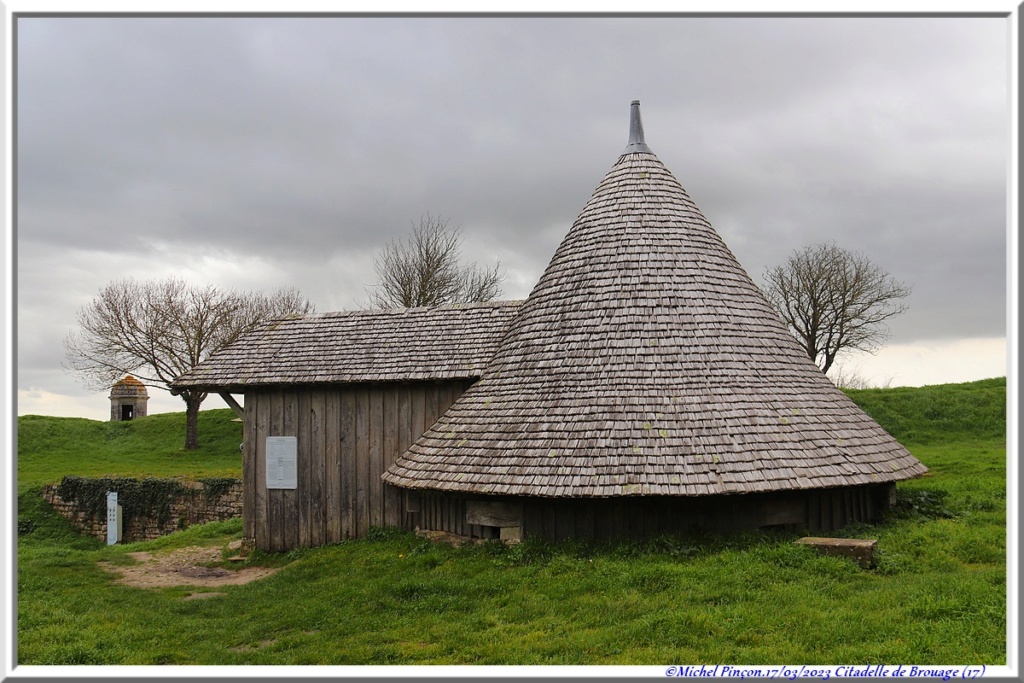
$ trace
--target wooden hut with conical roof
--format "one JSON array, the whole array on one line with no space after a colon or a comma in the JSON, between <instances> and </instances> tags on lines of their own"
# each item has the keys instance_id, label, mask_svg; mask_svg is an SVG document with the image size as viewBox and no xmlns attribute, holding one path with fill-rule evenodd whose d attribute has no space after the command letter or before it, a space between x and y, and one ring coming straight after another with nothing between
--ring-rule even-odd
<instances>
[{"instance_id":1,"label":"wooden hut with conical roof","mask_svg":"<svg viewBox=\"0 0 1024 683\"><path fill-rule=\"evenodd\" d=\"M631 537L702 530L730 531L782 526L818 531L874 519L890 504L895 482L923 474L927 469L831 383L806 355L685 190L645 143L638 102L631 103L629 144L582 210L526 302L506 304L478 348L446 351L437 346L467 334L456 320L472 323L474 306L449 321L445 313L422 313L436 326L403 344L433 348L437 358L469 352L477 364L456 378L460 383L437 418L378 449L386 466L379 472L384 520L400 526L487 537ZM257 364L271 373L283 357L252 363L258 348L284 340L279 326L247 337L176 383L246 393L247 435L257 436L246 455L247 472L260 471L261 438L270 434L255 416L268 389L289 394L302 385L337 381L340 377L303 372L254 374ZM258 530L290 523L254 504L246 527L263 547L289 547ZM332 448L313 437L298 458L330 480L334 474ZM432 374L384 372L394 358L375 355L381 396ZM330 510L359 493L339 480L332 500L314 487L296 494L297 500ZM328 422L350 420L343 408L324 412ZM246 475L252 499L259 501L260 478ZM298 345L286 343L289 358L308 358ZM362 322L395 312L366 312ZM354 361L333 355L332 361L343 366ZM396 423L401 425L401 402L396 399Z\"/></svg>"}]
</instances>

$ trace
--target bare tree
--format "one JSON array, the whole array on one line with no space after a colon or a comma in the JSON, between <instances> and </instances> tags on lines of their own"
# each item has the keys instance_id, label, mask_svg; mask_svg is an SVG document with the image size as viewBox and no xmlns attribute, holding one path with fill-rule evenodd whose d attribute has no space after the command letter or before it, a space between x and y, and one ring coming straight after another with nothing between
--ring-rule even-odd
<instances>
[{"instance_id":1,"label":"bare tree","mask_svg":"<svg viewBox=\"0 0 1024 683\"><path fill-rule=\"evenodd\" d=\"M446 304L493 300L501 294L499 284L504 278L498 262L491 270L480 270L475 263L467 266L460 265L461 247L461 236L457 228L449 228L449 221L425 215L421 217L419 225L414 225L408 240L391 241L374 262L379 282L368 290L371 306L375 308L434 306Z\"/></svg>"},{"instance_id":2,"label":"bare tree","mask_svg":"<svg viewBox=\"0 0 1024 683\"><path fill-rule=\"evenodd\" d=\"M133 374L146 385L171 391L168 384L213 353L259 325L273 319L313 312L314 307L294 290L281 289L268 296L261 293L224 290L213 286L198 287L174 277L164 280L140 283L130 279L112 282L103 288L95 299L78 312L79 331L70 333L65 339L66 369L78 375L89 389L107 389L125 374ZM186 449L198 449L198 410L208 394L192 389L176 389L171 395L180 395L186 405Z\"/></svg>"},{"instance_id":3,"label":"bare tree","mask_svg":"<svg viewBox=\"0 0 1024 683\"><path fill-rule=\"evenodd\" d=\"M872 388L871 382L864 376L855 370L846 367L839 364L834 364L831 369L831 373L830 378L835 386L844 389L853 389L860 390Z\"/></svg>"},{"instance_id":4,"label":"bare tree","mask_svg":"<svg viewBox=\"0 0 1024 683\"><path fill-rule=\"evenodd\" d=\"M810 245L794 252L785 264L768 269L765 275L765 294L799 341L811 359L826 373L839 354L848 350L860 350L874 353L889 335L883 321L906 310L901 301L911 293L910 287L893 279L888 273L861 254L843 249L832 243Z\"/></svg>"},{"instance_id":5,"label":"bare tree","mask_svg":"<svg viewBox=\"0 0 1024 683\"><path fill-rule=\"evenodd\" d=\"M843 365L837 363L832 366L830 379L838 387L844 389L856 389L858 390L876 388L890 388L894 379L892 375L879 382L873 382L859 372L855 369L851 369Z\"/></svg>"}]
</instances>

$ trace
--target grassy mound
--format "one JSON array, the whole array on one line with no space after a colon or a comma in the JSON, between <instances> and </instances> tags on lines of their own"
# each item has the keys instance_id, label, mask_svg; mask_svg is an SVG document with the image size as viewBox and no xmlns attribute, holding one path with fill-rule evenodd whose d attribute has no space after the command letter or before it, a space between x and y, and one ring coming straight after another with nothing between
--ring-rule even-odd
<instances>
[{"instance_id":1,"label":"grassy mound","mask_svg":"<svg viewBox=\"0 0 1024 683\"><path fill-rule=\"evenodd\" d=\"M866 412L901 443L929 444L945 441L1004 438L1006 433L1006 377L982 380L970 383L884 389L845 390L847 394Z\"/></svg>"},{"instance_id":2,"label":"grassy mound","mask_svg":"<svg viewBox=\"0 0 1024 683\"><path fill-rule=\"evenodd\" d=\"M242 423L233 421L235 415L229 408L199 412L199 430L200 450L184 451L185 412L159 414L122 422L103 422L85 419L29 415L19 417L17 427L18 489L59 482L64 475L204 478L241 476L241 461Z\"/></svg>"}]
</instances>

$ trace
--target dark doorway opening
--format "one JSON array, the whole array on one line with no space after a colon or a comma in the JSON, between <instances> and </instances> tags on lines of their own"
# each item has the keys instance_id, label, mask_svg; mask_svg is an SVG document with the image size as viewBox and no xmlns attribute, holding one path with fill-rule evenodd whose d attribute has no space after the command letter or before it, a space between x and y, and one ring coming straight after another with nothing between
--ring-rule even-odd
<instances>
[{"instance_id":1,"label":"dark doorway opening","mask_svg":"<svg viewBox=\"0 0 1024 683\"><path fill-rule=\"evenodd\" d=\"M134 412L134 405L121 405L121 420L132 420Z\"/></svg>"}]
</instances>

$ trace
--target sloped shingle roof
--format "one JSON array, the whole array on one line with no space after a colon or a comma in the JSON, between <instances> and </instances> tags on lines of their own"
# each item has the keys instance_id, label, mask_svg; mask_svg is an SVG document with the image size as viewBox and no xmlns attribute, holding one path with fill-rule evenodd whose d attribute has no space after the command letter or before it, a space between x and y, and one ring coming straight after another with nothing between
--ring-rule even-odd
<instances>
[{"instance_id":1,"label":"sloped shingle roof","mask_svg":"<svg viewBox=\"0 0 1024 683\"><path fill-rule=\"evenodd\" d=\"M245 336L175 380L174 386L230 390L262 385L441 380L478 377L494 353L521 302L505 301L440 307L328 313L278 321Z\"/></svg>"},{"instance_id":2,"label":"sloped shingle roof","mask_svg":"<svg viewBox=\"0 0 1024 683\"><path fill-rule=\"evenodd\" d=\"M401 487L494 494L553 496L698 495L803 489L901 480L924 473L927 469L831 383L806 356L741 266L672 174L643 143L642 131L597 187L516 318L484 375L383 476L384 481ZM634 103L636 130L639 126L638 104Z\"/></svg>"}]
</instances>

